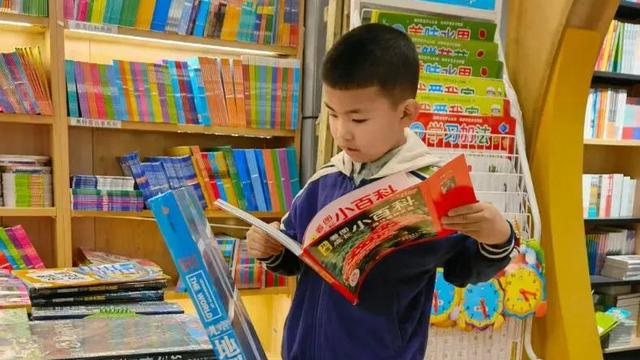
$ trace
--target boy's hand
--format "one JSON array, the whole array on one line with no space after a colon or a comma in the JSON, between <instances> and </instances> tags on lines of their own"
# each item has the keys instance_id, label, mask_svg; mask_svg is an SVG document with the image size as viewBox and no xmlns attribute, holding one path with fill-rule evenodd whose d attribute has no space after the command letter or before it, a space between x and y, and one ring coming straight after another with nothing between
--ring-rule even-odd
<instances>
[{"instance_id":1,"label":"boy's hand","mask_svg":"<svg viewBox=\"0 0 640 360\"><path fill-rule=\"evenodd\" d=\"M254 258L261 259L265 259L281 253L284 248L280 243L273 239L260 229L254 226L252 226L247 233L248 249L249 255ZM270 225L277 229L281 228L279 222L272 222Z\"/></svg>"},{"instance_id":2,"label":"boy's hand","mask_svg":"<svg viewBox=\"0 0 640 360\"><path fill-rule=\"evenodd\" d=\"M510 226L500 212L491 203L477 203L463 206L451 210L448 215L442 218L442 225L446 228L458 231L488 245L496 245L505 243L509 238L511 234Z\"/></svg>"}]
</instances>

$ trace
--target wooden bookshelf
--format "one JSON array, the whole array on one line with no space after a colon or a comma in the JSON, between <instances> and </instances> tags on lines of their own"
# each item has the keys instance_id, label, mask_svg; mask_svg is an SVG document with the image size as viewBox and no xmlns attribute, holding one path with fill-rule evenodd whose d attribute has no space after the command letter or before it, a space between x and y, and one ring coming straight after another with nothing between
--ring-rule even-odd
<instances>
[{"instance_id":1,"label":"wooden bookshelf","mask_svg":"<svg viewBox=\"0 0 640 360\"><path fill-rule=\"evenodd\" d=\"M640 217L622 217L618 218L584 218L585 225L625 225L636 224L640 223Z\"/></svg>"},{"instance_id":2,"label":"wooden bookshelf","mask_svg":"<svg viewBox=\"0 0 640 360\"><path fill-rule=\"evenodd\" d=\"M640 18L640 3L636 3L622 0L620 4L616 13L616 18L623 20L635 20Z\"/></svg>"},{"instance_id":3,"label":"wooden bookshelf","mask_svg":"<svg viewBox=\"0 0 640 360\"><path fill-rule=\"evenodd\" d=\"M605 276L599 275L590 275L590 280L592 287L616 286L627 285L633 285L640 284L640 279L636 280L625 280L610 278Z\"/></svg>"},{"instance_id":4,"label":"wooden bookshelf","mask_svg":"<svg viewBox=\"0 0 640 360\"><path fill-rule=\"evenodd\" d=\"M585 139L584 142L585 145L594 146L609 146L630 147L640 147L640 140L618 140L596 139Z\"/></svg>"},{"instance_id":5,"label":"wooden bookshelf","mask_svg":"<svg viewBox=\"0 0 640 360\"><path fill-rule=\"evenodd\" d=\"M4 13L0 12L0 28L5 29L9 28L10 29L15 30L19 28L24 31L31 32L43 32L47 29L49 22L48 17L42 17L19 14Z\"/></svg>"},{"instance_id":6,"label":"wooden bookshelf","mask_svg":"<svg viewBox=\"0 0 640 360\"><path fill-rule=\"evenodd\" d=\"M197 125L167 124L163 123L148 123L125 121L83 119L77 118L69 118L69 126L76 127L87 127L114 130L145 131L148 132L164 132L188 134L214 135L268 138L279 137L292 138L296 136L296 131L292 130L278 129L240 128L236 127L212 127ZM87 124L80 124L83 122Z\"/></svg>"},{"instance_id":7,"label":"wooden bookshelf","mask_svg":"<svg viewBox=\"0 0 640 360\"><path fill-rule=\"evenodd\" d=\"M48 125L52 125L55 117L49 116L38 115L24 114L20 114L0 113L0 123L6 123L29 124Z\"/></svg>"},{"instance_id":8,"label":"wooden bookshelf","mask_svg":"<svg viewBox=\"0 0 640 360\"><path fill-rule=\"evenodd\" d=\"M222 53L264 55L269 56L297 56L298 49L290 47L246 43L209 38L157 32L114 25L102 25L70 21L66 21L65 34L67 38L88 40L111 41L136 45L140 44L145 46L165 49L178 47L192 47L207 52L218 54Z\"/></svg>"},{"instance_id":9,"label":"wooden bookshelf","mask_svg":"<svg viewBox=\"0 0 640 360\"><path fill-rule=\"evenodd\" d=\"M56 217L56 208L52 207L40 208L12 208L0 207L0 218L3 217Z\"/></svg>"},{"instance_id":10,"label":"wooden bookshelf","mask_svg":"<svg viewBox=\"0 0 640 360\"><path fill-rule=\"evenodd\" d=\"M612 72L598 71L594 71L592 79L592 84L597 85L601 85L600 88L603 85L610 86L610 85L619 86L632 86L640 83L640 75L634 74L629 74Z\"/></svg>"},{"instance_id":11,"label":"wooden bookshelf","mask_svg":"<svg viewBox=\"0 0 640 360\"><path fill-rule=\"evenodd\" d=\"M100 211L80 211L74 210L72 214L72 218L94 218L117 219L128 219L153 220L154 216L150 210L144 210L140 212L120 212L112 211L114 212ZM208 219L232 219L236 217L223 211L207 210L205 213ZM251 214L260 219L280 219L285 214L280 212L254 212Z\"/></svg>"},{"instance_id":12,"label":"wooden bookshelf","mask_svg":"<svg viewBox=\"0 0 640 360\"><path fill-rule=\"evenodd\" d=\"M636 337L632 339L628 345L620 347L602 349L605 354L607 354L617 353L629 351L638 350L640 349L640 338ZM631 359L630 356L629 359Z\"/></svg>"}]
</instances>

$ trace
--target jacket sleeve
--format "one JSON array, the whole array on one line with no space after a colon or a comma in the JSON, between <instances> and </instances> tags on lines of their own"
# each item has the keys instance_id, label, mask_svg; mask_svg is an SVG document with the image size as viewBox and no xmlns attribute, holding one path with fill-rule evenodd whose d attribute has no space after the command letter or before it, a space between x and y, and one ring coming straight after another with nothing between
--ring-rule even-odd
<instances>
[{"instance_id":1,"label":"jacket sleeve","mask_svg":"<svg viewBox=\"0 0 640 360\"><path fill-rule=\"evenodd\" d=\"M511 231L509 239L504 243L497 245L488 245L481 243L470 237L466 236L463 238L465 243L444 263L444 278L452 284L458 287L462 287L467 285L489 280L493 277L501 270L509 264L511 253L515 245L515 233L511 224L509 223Z\"/></svg>"},{"instance_id":2,"label":"jacket sleeve","mask_svg":"<svg viewBox=\"0 0 640 360\"><path fill-rule=\"evenodd\" d=\"M265 268L271 271L282 275L291 276L297 275L301 272L302 264L299 258L289 250L285 249L280 254L264 259L258 259L264 263ZM298 236L299 232L297 228L297 221L298 209L300 202L300 198L303 196L298 196L293 202L290 210L281 220L280 230L289 237L299 242Z\"/></svg>"}]
</instances>

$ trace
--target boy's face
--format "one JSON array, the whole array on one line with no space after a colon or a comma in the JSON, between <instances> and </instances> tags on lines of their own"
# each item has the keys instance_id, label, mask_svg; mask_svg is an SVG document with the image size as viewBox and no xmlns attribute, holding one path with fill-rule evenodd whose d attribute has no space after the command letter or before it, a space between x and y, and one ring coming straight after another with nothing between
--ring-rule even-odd
<instances>
[{"instance_id":1,"label":"boy's face","mask_svg":"<svg viewBox=\"0 0 640 360\"><path fill-rule=\"evenodd\" d=\"M353 90L338 90L324 85L325 105L329 114L329 121L331 133L336 143L352 160L362 163L375 161L391 150L405 143L404 129L415 117L417 110L417 105L414 99L409 99L395 106L382 92L378 87L370 87Z\"/></svg>"}]
</instances>

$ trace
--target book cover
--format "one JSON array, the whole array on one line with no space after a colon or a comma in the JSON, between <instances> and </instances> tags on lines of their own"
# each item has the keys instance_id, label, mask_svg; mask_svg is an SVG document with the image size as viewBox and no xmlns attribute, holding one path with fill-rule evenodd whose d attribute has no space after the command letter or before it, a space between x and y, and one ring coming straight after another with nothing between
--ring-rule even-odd
<instances>
[{"instance_id":1,"label":"book cover","mask_svg":"<svg viewBox=\"0 0 640 360\"><path fill-rule=\"evenodd\" d=\"M237 122L239 127L246 127L247 125L246 104L245 106L246 98L245 100L244 76L243 65L240 59L233 59L232 62L233 69L232 76L234 83Z\"/></svg>"},{"instance_id":2,"label":"book cover","mask_svg":"<svg viewBox=\"0 0 640 360\"><path fill-rule=\"evenodd\" d=\"M500 79L495 79L460 76L453 76L434 74L429 74L421 73L419 78L418 93L444 94L453 95L500 97L499 98L507 97L504 82Z\"/></svg>"},{"instance_id":3,"label":"book cover","mask_svg":"<svg viewBox=\"0 0 640 360\"><path fill-rule=\"evenodd\" d=\"M450 57L466 59L485 60L499 60L498 55L498 44L494 42L470 40L461 40L437 37L415 35L411 39L414 43L419 54L443 57Z\"/></svg>"},{"instance_id":4,"label":"book cover","mask_svg":"<svg viewBox=\"0 0 640 360\"><path fill-rule=\"evenodd\" d=\"M17 308L25 308L31 305L28 288L21 280L12 275L7 271L0 271L0 309Z\"/></svg>"},{"instance_id":5,"label":"book cover","mask_svg":"<svg viewBox=\"0 0 640 360\"><path fill-rule=\"evenodd\" d=\"M366 10L363 19L369 18L374 23L380 23L391 26L410 35L422 35L427 36L461 40L476 40L493 42L496 31L496 24L494 23L470 20L440 15L416 14L394 12L382 10Z\"/></svg>"},{"instance_id":6,"label":"book cover","mask_svg":"<svg viewBox=\"0 0 640 360\"><path fill-rule=\"evenodd\" d=\"M25 264L29 268L36 269L45 268L44 264L23 227L20 224L15 226L5 228L6 234L19 252Z\"/></svg>"},{"instance_id":7,"label":"book cover","mask_svg":"<svg viewBox=\"0 0 640 360\"><path fill-rule=\"evenodd\" d=\"M169 9L171 5L171 0L156 0L155 8L154 9L150 27L151 30L160 32L164 32L166 26Z\"/></svg>"},{"instance_id":8,"label":"book cover","mask_svg":"<svg viewBox=\"0 0 640 360\"><path fill-rule=\"evenodd\" d=\"M237 171L245 201L246 201L246 210L251 211L258 211L258 207L252 184L250 171L247 162L247 158L243 149L233 149L232 153L234 161Z\"/></svg>"},{"instance_id":9,"label":"book cover","mask_svg":"<svg viewBox=\"0 0 640 360\"><path fill-rule=\"evenodd\" d=\"M255 152L252 148L244 150L247 162L248 170L251 182L252 189L256 199L257 204L257 211L264 212L269 211L264 195L263 188L263 183L261 177ZM292 180L292 188L293 186L293 178Z\"/></svg>"},{"instance_id":10,"label":"book cover","mask_svg":"<svg viewBox=\"0 0 640 360\"><path fill-rule=\"evenodd\" d=\"M68 110L69 116L74 117L80 117L80 112L78 100L78 92L76 87L76 83L74 67L74 62L70 60L65 60L65 69L67 92L67 100Z\"/></svg>"},{"instance_id":11,"label":"book cover","mask_svg":"<svg viewBox=\"0 0 640 360\"><path fill-rule=\"evenodd\" d=\"M292 147L288 147L286 150L287 154L287 160L289 167L289 177L291 184L291 190L294 197L300 192L301 188L301 182L299 172L298 159L296 153L296 149Z\"/></svg>"},{"instance_id":12,"label":"book cover","mask_svg":"<svg viewBox=\"0 0 640 360\"><path fill-rule=\"evenodd\" d=\"M381 258L395 250L451 235L454 231L443 228L441 218L454 208L477 202L464 155L460 155L433 172L426 180L417 183L404 173L393 175L369 184L338 199L324 207L310 222L304 234L301 244L253 216L220 201L216 205L258 227L279 242L313 269L349 301L355 305L358 301L358 292L368 273Z\"/></svg>"},{"instance_id":13,"label":"book cover","mask_svg":"<svg viewBox=\"0 0 640 360\"><path fill-rule=\"evenodd\" d=\"M140 0L139 7L136 18L135 23L135 27L141 29L149 30L150 29L153 16L155 8L156 0Z\"/></svg>"},{"instance_id":14,"label":"book cover","mask_svg":"<svg viewBox=\"0 0 640 360\"><path fill-rule=\"evenodd\" d=\"M215 179L215 184L217 188L219 196L222 199L229 202L226 192L222 177L223 176L219 167L218 166L216 158L214 153L210 152L203 152L203 161L206 153L208 163L210 168L213 175L212 179Z\"/></svg>"},{"instance_id":15,"label":"book cover","mask_svg":"<svg viewBox=\"0 0 640 360\"><path fill-rule=\"evenodd\" d=\"M419 54L421 74L437 74L453 76L468 76L485 78L502 79L503 63L498 60L481 60L436 56Z\"/></svg>"},{"instance_id":16,"label":"book cover","mask_svg":"<svg viewBox=\"0 0 640 360\"><path fill-rule=\"evenodd\" d=\"M31 319L35 321L71 319L81 319L101 312L112 311L115 309L121 309L135 313L139 315L155 315L178 314L183 314L184 310L177 304L164 301L148 301L141 303L117 303L102 305L87 305L65 306L43 307L34 306L31 310Z\"/></svg>"},{"instance_id":17,"label":"book cover","mask_svg":"<svg viewBox=\"0 0 640 360\"><path fill-rule=\"evenodd\" d=\"M151 207L158 225L180 275L184 281L190 296L194 303L199 316L212 344L223 342L233 345L233 355L241 359L267 359L240 298L234 295L236 291L227 266L214 238L204 213L197 203L196 195L186 187L158 196L151 201ZM215 355L219 358L228 357L228 352L218 346L214 346Z\"/></svg>"},{"instance_id":18,"label":"book cover","mask_svg":"<svg viewBox=\"0 0 640 360\"><path fill-rule=\"evenodd\" d=\"M209 13L209 9L211 5L211 0L201 0L197 15L196 17L195 24L193 31L193 36L203 37L204 35L205 28L207 17Z\"/></svg>"},{"instance_id":19,"label":"book cover","mask_svg":"<svg viewBox=\"0 0 640 360\"><path fill-rule=\"evenodd\" d=\"M508 107L508 100L504 98L455 95L439 94L419 93L416 97L416 101L418 102L420 111L427 112L450 114L460 114L473 115L501 117L505 115L505 111Z\"/></svg>"},{"instance_id":20,"label":"book cover","mask_svg":"<svg viewBox=\"0 0 640 360\"><path fill-rule=\"evenodd\" d=\"M243 209L247 209L247 200L245 199L240 178L238 172L237 167L235 163L232 150L230 146L223 146L212 149L213 151L222 153L224 159L224 163L219 162L217 166L224 166L226 165L233 192L237 198L238 206ZM227 195L229 195L229 191L227 189Z\"/></svg>"},{"instance_id":21,"label":"book cover","mask_svg":"<svg viewBox=\"0 0 640 360\"><path fill-rule=\"evenodd\" d=\"M264 194L265 204L268 211L275 211L272 205L270 193L270 189L267 177L265 164L263 155L263 151L260 149L254 149L255 156L258 168L258 172L262 186L262 193Z\"/></svg>"},{"instance_id":22,"label":"book cover","mask_svg":"<svg viewBox=\"0 0 640 360\"><path fill-rule=\"evenodd\" d=\"M136 303L150 301L164 301L164 290L152 290L150 291L138 291L106 292L98 294L65 296L67 297L60 296L49 298L36 297L31 299L32 306L46 307L53 306L69 306L89 304L102 304L127 303Z\"/></svg>"},{"instance_id":23,"label":"book cover","mask_svg":"<svg viewBox=\"0 0 640 360\"><path fill-rule=\"evenodd\" d=\"M271 204L271 210L275 212L284 211L284 204L281 203L276 184L276 179L274 170L274 166L270 152L267 148L260 150L260 157L264 166L265 177L267 184L270 202Z\"/></svg>"},{"instance_id":24,"label":"book cover","mask_svg":"<svg viewBox=\"0 0 640 360\"><path fill-rule=\"evenodd\" d=\"M280 172L280 176L283 189L284 197L287 211L290 208L293 200L292 183L290 176L290 171L288 162L287 149L276 149L278 164Z\"/></svg>"}]
</instances>

